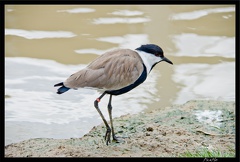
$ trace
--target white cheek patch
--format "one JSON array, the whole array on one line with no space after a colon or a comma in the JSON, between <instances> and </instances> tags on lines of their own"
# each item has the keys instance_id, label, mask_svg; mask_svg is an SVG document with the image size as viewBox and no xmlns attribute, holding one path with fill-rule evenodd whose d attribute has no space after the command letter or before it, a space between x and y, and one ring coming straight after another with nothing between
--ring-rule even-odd
<instances>
[{"instance_id":1,"label":"white cheek patch","mask_svg":"<svg viewBox=\"0 0 240 162\"><path fill-rule=\"evenodd\" d=\"M135 50L140 56L142 58L143 62L147 69L147 73L148 75L153 65L161 61L162 60L161 58L149 53L141 51Z\"/></svg>"}]
</instances>

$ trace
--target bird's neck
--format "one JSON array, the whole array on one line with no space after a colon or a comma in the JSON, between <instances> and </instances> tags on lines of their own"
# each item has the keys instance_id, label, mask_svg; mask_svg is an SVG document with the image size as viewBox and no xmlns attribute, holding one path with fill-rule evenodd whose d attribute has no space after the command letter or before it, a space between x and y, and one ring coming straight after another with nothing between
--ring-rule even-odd
<instances>
[{"instance_id":1,"label":"bird's neck","mask_svg":"<svg viewBox=\"0 0 240 162\"><path fill-rule=\"evenodd\" d=\"M142 51L135 50L139 55L140 56L142 60L144 65L145 65L147 70L147 74L149 74L151 70L153 65L155 65L157 61L156 62L156 57L153 55L146 52Z\"/></svg>"}]
</instances>

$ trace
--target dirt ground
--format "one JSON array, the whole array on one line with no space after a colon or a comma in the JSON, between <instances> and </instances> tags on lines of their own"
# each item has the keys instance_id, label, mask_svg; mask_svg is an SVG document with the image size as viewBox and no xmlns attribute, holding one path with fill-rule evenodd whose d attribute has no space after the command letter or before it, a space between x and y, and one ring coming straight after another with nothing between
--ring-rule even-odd
<instances>
[{"instance_id":1,"label":"dirt ground","mask_svg":"<svg viewBox=\"0 0 240 162\"><path fill-rule=\"evenodd\" d=\"M218 150L224 153L232 149L235 149L235 102L193 100L181 105L174 105L170 107L162 108L146 113L141 113L133 115L126 115L113 119L116 136L122 137L120 143L112 142L107 146L104 137L106 129L104 124L91 128L93 129L81 138L61 139L40 138L27 140L5 146L5 157L177 157L186 151L195 152L202 148L207 148L210 150Z\"/></svg>"}]
</instances>

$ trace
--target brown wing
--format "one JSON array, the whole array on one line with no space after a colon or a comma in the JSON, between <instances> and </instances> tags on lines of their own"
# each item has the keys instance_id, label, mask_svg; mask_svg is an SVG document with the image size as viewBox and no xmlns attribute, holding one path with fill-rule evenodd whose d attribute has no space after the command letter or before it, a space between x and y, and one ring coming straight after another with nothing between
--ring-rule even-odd
<instances>
[{"instance_id":1,"label":"brown wing","mask_svg":"<svg viewBox=\"0 0 240 162\"><path fill-rule=\"evenodd\" d=\"M112 90L116 90L124 87L129 85L133 83L138 79L141 74L143 70L143 64L142 60L138 54L134 51L127 49L121 49L107 52L96 59L92 62L85 68L71 75L64 83L65 86L71 88L89 87L103 89Z\"/></svg>"}]
</instances>

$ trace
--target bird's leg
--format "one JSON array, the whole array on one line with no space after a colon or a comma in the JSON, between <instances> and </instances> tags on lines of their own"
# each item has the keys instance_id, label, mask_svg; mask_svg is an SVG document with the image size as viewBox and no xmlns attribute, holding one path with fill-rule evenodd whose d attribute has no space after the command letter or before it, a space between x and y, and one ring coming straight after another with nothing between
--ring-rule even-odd
<instances>
[{"instance_id":1,"label":"bird's leg","mask_svg":"<svg viewBox=\"0 0 240 162\"><path fill-rule=\"evenodd\" d=\"M107 130L105 136L105 141L107 137L106 145L107 143L107 146L110 141L111 128L109 126L107 122L99 108L98 104L103 96L107 93L105 91L101 96L94 101L94 105L96 109L100 115L105 125Z\"/></svg>"},{"instance_id":2,"label":"bird's leg","mask_svg":"<svg viewBox=\"0 0 240 162\"><path fill-rule=\"evenodd\" d=\"M111 103L112 99L112 95L110 93L110 96L108 106L108 110L110 121L112 132L112 136L114 141L119 142L116 136L115 136L113 124L112 115L112 107Z\"/></svg>"}]
</instances>

